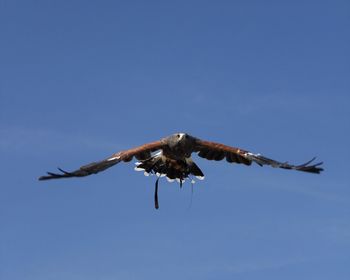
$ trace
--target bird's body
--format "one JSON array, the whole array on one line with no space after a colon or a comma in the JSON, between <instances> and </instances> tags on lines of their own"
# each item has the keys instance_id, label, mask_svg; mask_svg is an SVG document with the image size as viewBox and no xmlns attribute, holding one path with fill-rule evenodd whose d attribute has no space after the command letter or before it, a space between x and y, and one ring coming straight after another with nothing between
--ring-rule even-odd
<instances>
[{"instance_id":1,"label":"bird's body","mask_svg":"<svg viewBox=\"0 0 350 280\"><path fill-rule=\"evenodd\" d=\"M163 147L161 151L153 155L147 159L136 163L136 171L145 171L146 174L152 173L161 176L166 176L170 182L176 179L182 184L183 181L191 175L193 175L200 179L204 178L204 175L197 165L193 161L191 157L196 139L188 134L180 133L162 139Z\"/></svg>"},{"instance_id":2,"label":"bird's body","mask_svg":"<svg viewBox=\"0 0 350 280\"><path fill-rule=\"evenodd\" d=\"M192 153L198 153L198 156L210 160L220 161L225 158L227 162L248 165L254 162L261 166L266 165L286 169L292 169L312 173L320 173L323 169L319 167L322 163L310 165L313 160L301 165L292 165L286 162L279 162L245 150L199 139L185 133L177 133L157 141L153 142L131 149L114 154L106 159L98 162L94 162L81 167L77 170L72 172L67 172L61 169L62 174L57 174L49 172L47 176L40 177L39 180L43 180L74 177L81 177L97 173L106 169L122 161L127 163L135 157L138 161L135 169L144 171L146 175L151 174L157 175L155 198L156 202L156 208L158 208L158 201L157 194L159 178L165 176L171 181L175 180L179 181L181 187L185 179L195 176L200 179L204 179L204 174L191 158Z\"/></svg>"}]
</instances>

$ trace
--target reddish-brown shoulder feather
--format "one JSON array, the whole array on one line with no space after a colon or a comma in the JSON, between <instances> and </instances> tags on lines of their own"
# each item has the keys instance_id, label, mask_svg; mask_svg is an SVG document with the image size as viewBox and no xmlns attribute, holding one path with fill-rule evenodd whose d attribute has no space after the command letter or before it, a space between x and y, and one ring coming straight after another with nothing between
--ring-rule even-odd
<instances>
[{"instance_id":1,"label":"reddish-brown shoulder feather","mask_svg":"<svg viewBox=\"0 0 350 280\"><path fill-rule=\"evenodd\" d=\"M252 161L245 157L246 151L235 147L231 147L223 144L197 139L195 149L198 153L199 156L205 158L209 160L221 160L225 158L229 162L242 163L246 165L250 165Z\"/></svg>"}]
</instances>

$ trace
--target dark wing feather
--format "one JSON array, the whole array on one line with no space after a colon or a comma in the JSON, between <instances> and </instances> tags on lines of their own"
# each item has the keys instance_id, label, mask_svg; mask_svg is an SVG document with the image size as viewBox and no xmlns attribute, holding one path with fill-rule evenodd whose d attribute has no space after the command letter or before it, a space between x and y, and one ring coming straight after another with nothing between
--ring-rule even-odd
<instances>
[{"instance_id":1,"label":"dark wing feather","mask_svg":"<svg viewBox=\"0 0 350 280\"><path fill-rule=\"evenodd\" d=\"M279 162L260 155L261 154L255 154L245 150L234 147L227 146L219 143L212 142L196 139L196 143L194 149L194 151L198 152L198 155L209 160L221 160L225 158L229 162L239 163L247 165L251 165L252 162L254 162L261 166L265 165L269 165L273 167L286 169L290 169L313 173L319 173L324 170L319 166L323 163L309 164L314 161L315 158L303 164L299 165L292 165L285 162Z\"/></svg>"},{"instance_id":2,"label":"dark wing feather","mask_svg":"<svg viewBox=\"0 0 350 280\"><path fill-rule=\"evenodd\" d=\"M85 165L74 171L68 172L58 168L62 173L56 174L58 173L47 172L48 175L39 177L39 180L45 180L62 178L77 177L82 177L98 173L122 161L127 162L132 160L134 156L138 159L141 160L151 157L151 153L162 148L164 144L162 141L157 141L134 148L116 153L107 158L103 160Z\"/></svg>"}]
</instances>

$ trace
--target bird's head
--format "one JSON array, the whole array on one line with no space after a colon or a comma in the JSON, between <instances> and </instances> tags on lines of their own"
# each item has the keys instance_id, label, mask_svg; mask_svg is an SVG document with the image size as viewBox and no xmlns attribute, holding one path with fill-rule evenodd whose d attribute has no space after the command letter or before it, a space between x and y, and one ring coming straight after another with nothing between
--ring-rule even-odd
<instances>
[{"instance_id":1,"label":"bird's head","mask_svg":"<svg viewBox=\"0 0 350 280\"><path fill-rule=\"evenodd\" d=\"M186 138L187 138L188 135L185 133L175 133L173 136L179 141L181 141Z\"/></svg>"},{"instance_id":2,"label":"bird's head","mask_svg":"<svg viewBox=\"0 0 350 280\"><path fill-rule=\"evenodd\" d=\"M185 142L188 138L189 140L189 135L185 133L175 133L173 136L176 142L179 143Z\"/></svg>"},{"instance_id":3,"label":"bird's head","mask_svg":"<svg viewBox=\"0 0 350 280\"><path fill-rule=\"evenodd\" d=\"M191 139L195 139L193 137L188 134L184 133L175 133L167 138L168 145L171 147L173 147L179 145L184 146L191 142Z\"/></svg>"}]
</instances>

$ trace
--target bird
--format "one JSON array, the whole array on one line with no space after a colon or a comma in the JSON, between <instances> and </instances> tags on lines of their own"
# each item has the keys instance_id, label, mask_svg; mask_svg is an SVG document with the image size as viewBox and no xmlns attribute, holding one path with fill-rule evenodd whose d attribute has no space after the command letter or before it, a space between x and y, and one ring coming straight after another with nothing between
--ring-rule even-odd
<instances>
[{"instance_id":1,"label":"bird","mask_svg":"<svg viewBox=\"0 0 350 280\"><path fill-rule=\"evenodd\" d=\"M72 172L68 172L60 168L57 169L62 173L57 173L47 172L47 175L39 177L39 181L46 180L76 177L83 177L103 171L121 162L130 162L133 158L137 159L135 171L143 171L146 176L153 175L158 176L155 183L154 200L155 209L159 209L158 194L158 182L161 177L165 177L171 182L177 179L181 188L186 179L191 180L191 185L195 182L194 177L200 180L204 180L204 173L193 160L191 155L196 152L199 157L209 160L220 161L224 159L229 163L235 163L250 166L253 162L260 166L268 165L272 167L306 172L310 173L319 174L323 169L321 166L324 162L312 163L315 159L315 157L305 163L298 165L291 164L274 160L257 153L253 153L243 149L201 139L190 135L186 133L176 133L161 139L133 148L115 153L105 159L87 164Z\"/></svg>"}]
</instances>

